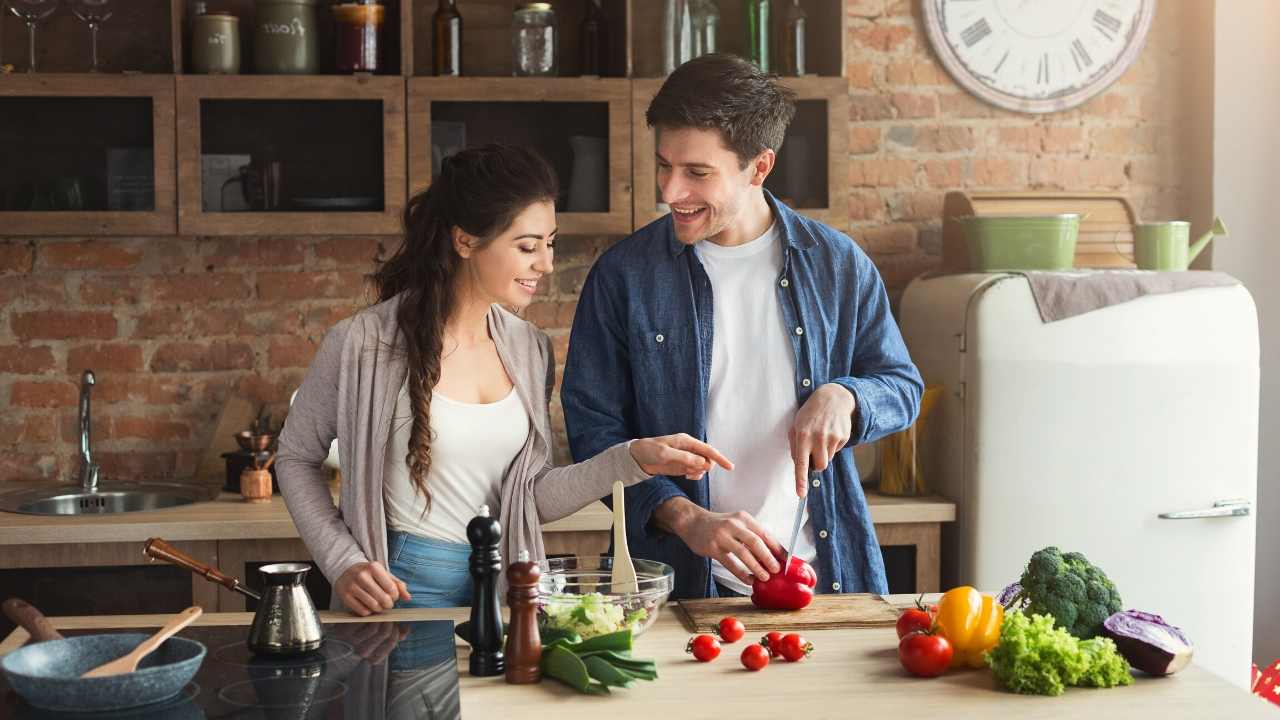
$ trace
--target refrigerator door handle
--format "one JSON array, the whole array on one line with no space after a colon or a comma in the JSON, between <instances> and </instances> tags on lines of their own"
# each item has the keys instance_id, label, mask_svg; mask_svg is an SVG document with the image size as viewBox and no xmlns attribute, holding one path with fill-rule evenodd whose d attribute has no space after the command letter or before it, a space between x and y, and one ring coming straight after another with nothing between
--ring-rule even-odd
<instances>
[{"instance_id":1,"label":"refrigerator door handle","mask_svg":"<svg viewBox=\"0 0 1280 720\"><path fill-rule=\"evenodd\" d=\"M1224 517L1234 517L1247 516L1251 514L1251 502L1246 499L1227 499L1216 501L1212 509L1167 512L1159 514L1159 518L1176 520Z\"/></svg>"}]
</instances>

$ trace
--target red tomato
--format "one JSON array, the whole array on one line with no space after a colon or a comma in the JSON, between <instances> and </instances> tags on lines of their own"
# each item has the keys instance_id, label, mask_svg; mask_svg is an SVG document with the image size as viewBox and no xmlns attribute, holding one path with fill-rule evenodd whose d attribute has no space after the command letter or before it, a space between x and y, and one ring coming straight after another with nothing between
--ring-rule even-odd
<instances>
[{"instance_id":1,"label":"red tomato","mask_svg":"<svg viewBox=\"0 0 1280 720\"><path fill-rule=\"evenodd\" d=\"M720 654L721 648L719 640L713 636L705 634L701 634L691 639L686 646L686 652L692 654L697 661L702 662L709 662L715 659Z\"/></svg>"},{"instance_id":2,"label":"red tomato","mask_svg":"<svg viewBox=\"0 0 1280 720\"><path fill-rule=\"evenodd\" d=\"M745 647L741 655L741 661L744 667L751 671L757 671L762 669L769 664L769 651L763 645L757 644L751 644Z\"/></svg>"},{"instance_id":3,"label":"red tomato","mask_svg":"<svg viewBox=\"0 0 1280 720\"><path fill-rule=\"evenodd\" d=\"M927 632L931 630L937 613L937 605L925 606L922 602L923 594L915 601L915 607L905 610L899 617L896 624L897 634L900 639L915 631Z\"/></svg>"},{"instance_id":4,"label":"red tomato","mask_svg":"<svg viewBox=\"0 0 1280 720\"><path fill-rule=\"evenodd\" d=\"M798 634L794 633L790 633L782 637L780 644L780 654L789 662L795 662L803 659L811 653L813 649L813 645Z\"/></svg>"},{"instance_id":5,"label":"red tomato","mask_svg":"<svg viewBox=\"0 0 1280 720\"><path fill-rule=\"evenodd\" d=\"M899 657L902 665L910 673L923 677L935 677L942 674L949 666L953 655L952 645L942 635L923 632L916 632L903 637L899 646Z\"/></svg>"},{"instance_id":6,"label":"red tomato","mask_svg":"<svg viewBox=\"0 0 1280 720\"><path fill-rule=\"evenodd\" d=\"M731 643L735 642L743 637L745 633L745 628L742 622L731 616L722 619L718 625L718 632L721 638L724 642Z\"/></svg>"},{"instance_id":7,"label":"red tomato","mask_svg":"<svg viewBox=\"0 0 1280 720\"><path fill-rule=\"evenodd\" d=\"M932 627L933 619L927 611L916 608L905 610L899 617L896 626L897 634L900 639L913 632L926 632Z\"/></svg>"},{"instance_id":8,"label":"red tomato","mask_svg":"<svg viewBox=\"0 0 1280 720\"><path fill-rule=\"evenodd\" d=\"M783 638L783 634L778 631L771 631L761 638L760 644L768 648L771 657L781 657L781 642Z\"/></svg>"}]
</instances>

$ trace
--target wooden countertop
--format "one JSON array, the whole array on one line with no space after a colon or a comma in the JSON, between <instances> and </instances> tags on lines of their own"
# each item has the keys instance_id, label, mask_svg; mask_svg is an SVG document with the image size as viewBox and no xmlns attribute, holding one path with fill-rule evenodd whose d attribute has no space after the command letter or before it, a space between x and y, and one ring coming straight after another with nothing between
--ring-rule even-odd
<instances>
[{"instance_id":1,"label":"wooden countertop","mask_svg":"<svg viewBox=\"0 0 1280 720\"><path fill-rule=\"evenodd\" d=\"M42 516L0 512L0 545L61 544L87 542L136 542L160 535L170 541L189 541L298 538L298 534L282 499L275 495L270 503L247 503L237 494L223 492L216 500L179 507L134 513L70 516ZM955 504L938 496L911 498L890 497L868 492L867 497L874 523L951 522L955 517ZM611 510L597 502L570 516L549 524L543 529L547 532L609 531L612 521Z\"/></svg>"},{"instance_id":2,"label":"wooden countertop","mask_svg":"<svg viewBox=\"0 0 1280 720\"><path fill-rule=\"evenodd\" d=\"M458 644L462 713L469 720L489 718L543 717L599 719L605 712L611 720L670 718L736 717L845 718L855 715L946 717L1125 718L1159 716L1164 720L1216 717L1275 719L1275 708L1194 665L1168 678L1137 677L1133 686L1103 690L1070 689L1060 697L1023 696L1002 691L988 670L955 671L934 680L909 677L897 662L895 633L891 628L813 631L805 635L816 647L814 655L798 664L775 662L758 674L742 670L737 658L742 643L731 645L711 665L694 662L683 652L688 635L669 608L645 635L637 639L635 654L658 662L659 679L601 697L580 695L552 679L533 686L506 685L501 678L475 678L466 673L467 646ZM168 615L51 618L57 628L159 627ZM468 608L432 610L396 610L371 619L321 612L325 623L436 619L466 620ZM203 615L196 625L249 625L250 613L216 613ZM20 628L0 643L0 656L16 648L27 638ZM903 608L915 599L910 596L890 596L890 601Z\"/></svg>"}]
</instances>

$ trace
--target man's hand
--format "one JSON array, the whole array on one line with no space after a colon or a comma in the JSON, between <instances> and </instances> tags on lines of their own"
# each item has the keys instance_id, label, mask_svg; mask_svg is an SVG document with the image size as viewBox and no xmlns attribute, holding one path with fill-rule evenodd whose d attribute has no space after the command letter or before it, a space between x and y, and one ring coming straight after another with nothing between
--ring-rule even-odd
<instances>
[{"instance_id":1,"label":"man's hand","mask_svg":"<svg viewBox=\"0 0 1280 720\"><path fill-rule=\"evenodd\" d=\"M630 444L630 453L644 472L650 475L682 476L690 480L700 480L715 462L727 470L732 470L733 464L713 447L684 433L658 437L637 439Z\"/></svg>"},{"instance_id":2,"label":"man's hand","mask_svg":"<svg viewBox=\"0 0 1280 720\"><path fill-rule=\"evenodd\" d=\"M785 556L785 549L749 514L744 512L728 513L714 513L701 508L685 497L674 497L655 508L654 519L656 524L680 537L693 552L700 556L715 559L745 584L751 585L753 578L767 581L770 574L780 572L781 566L777 558ZM731 553L740 561L741 565L729 557ZM746 573L740 566L746 565Z\"/></svg>"},{"instance_id":3,"label":"man's hand","mask_svg":"<svg viewBox=\"0 0 1280 720\"><path fill-rule=\"evenodd\" d=\"M817 471L825 470L833 457L850 439L856 402L853 395L843 386L833 383L828 383L816 389L796 414L789 436L791 455L794 463L797 494L802 497L807 494L807 478L810 467Z\"/></svg>"},{"instance_id":4,"label":"man's hand","mask_svg":"<svg viewBox=\"0 0 1280 720\"><path fill-rule=\"evenodd\" d=\"M354 614L362 616L379 613L393 608L396 600L411 600L410 595L404 582L395 577L379 562L364 562L353 565L344 572L334 584L334 590L347 608Z\"/></svg>"}]
</instances>

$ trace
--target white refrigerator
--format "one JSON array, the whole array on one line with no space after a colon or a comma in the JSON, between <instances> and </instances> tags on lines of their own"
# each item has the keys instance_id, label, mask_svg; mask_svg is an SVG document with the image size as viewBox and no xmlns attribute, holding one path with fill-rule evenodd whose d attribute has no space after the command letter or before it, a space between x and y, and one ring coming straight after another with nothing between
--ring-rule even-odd
<instances>
[{"instance_id":1,"label":"white refrigerator","mask_svg":"<svg viewBox=\"0 0 1280 720\"><path fill-rule=\"evenodd\" d=\"M966 584L994 593L1019 577L1032 552L1048 545L1083 553L1116 583L1125 607L1154 612L1183 629L1196 647L1194 662L1245 689L1249 686L1253 619L1259 372L1258 322L1254 302L1243 286L1206 288L1146 297L1047 324L1041 321L1026 277L1015 274L966 274L917 279L904 291L899 314L904 338L927 383L943 385L941 398L922 428L920 464L931 489L957 502L957 521L943 527L943 587Z\"/></svg>"}]
</instances>

